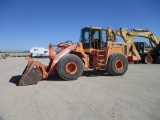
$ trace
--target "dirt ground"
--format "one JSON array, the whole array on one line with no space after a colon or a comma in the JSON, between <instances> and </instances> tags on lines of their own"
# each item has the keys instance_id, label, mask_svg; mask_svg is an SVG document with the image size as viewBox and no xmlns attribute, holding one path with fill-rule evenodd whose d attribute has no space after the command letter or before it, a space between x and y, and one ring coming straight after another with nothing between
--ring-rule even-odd
<instances>
[{"instance_id":1,"label":"dirt ground","mask_svg":"<svg viewBox=\"0 0 160 120\"><path fill-rule=\"evenodd\" d=\"M21 76L21 74L28 62L22 57L20 58L16 58L9 58L0 60L0 120L160 120L160 65L154 64L130 64L128 70L124 76L118 76L114 77L102 72L88 71L84 71L83 75L77 80L73 81L64 81L55 74L50 78L44 81L40 81L37 85L23 86L16 86L17 83ZM48 63L48 59L44 58L37 59L47 65Z\"/></svg>"}]
</instances>

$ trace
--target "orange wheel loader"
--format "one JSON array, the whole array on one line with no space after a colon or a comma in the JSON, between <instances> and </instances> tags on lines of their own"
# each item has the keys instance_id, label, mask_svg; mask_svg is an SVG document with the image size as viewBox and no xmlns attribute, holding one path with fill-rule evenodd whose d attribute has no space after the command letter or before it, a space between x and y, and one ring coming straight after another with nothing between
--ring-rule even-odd
<instances>
[{"instance_id":1,"label":"orange wheel loader","mask_svg":"<svg viewBox=\"0 0 160 120\"><path fill-rule=\"evenodd\" d=\"M108 36L107 31L107 29L104 29L100 27L86 27L81 30L81 34L80 41L79 43L73 44L72 41L67 41L63 43L58 44L58 49L61 49L56 53L55 54L55 50L51 42L49 45L49 57L50 61L48 66L43 65L43 64L38 61L35 61L31 58L25 58L28 62L28 64L24 71L20 80L19 83L20 86L29 85L35 84L41 80L46 78L51 75L56 71L62 79L67 80L75 80L79 78L82 74L84 70L90 69L101 70L106 70L106 72L113 76L122 75L127 71L129 62L133 62L138 60L138 57L132 55L132 48L131 44L127 43L121 43L110 41L112 36Z\"/></svg>"}]
</instances>

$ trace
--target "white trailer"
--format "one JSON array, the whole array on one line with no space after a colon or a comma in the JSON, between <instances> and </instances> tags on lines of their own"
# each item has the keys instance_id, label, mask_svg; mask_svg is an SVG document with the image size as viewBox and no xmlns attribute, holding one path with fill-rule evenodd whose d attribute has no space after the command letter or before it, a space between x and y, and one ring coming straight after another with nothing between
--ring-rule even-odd
<instances>
[{"instance_id":1,"label":"white trailer","mask_svg":"<svg viewBox=\"0 0 160 120\"><path fill-rule=\"evenodd\" d=\"M30 49L31 58L32 57L48 57L49 55L49 50L45 48L41 47L34 47Z\"/></svg>"}]
</instances>

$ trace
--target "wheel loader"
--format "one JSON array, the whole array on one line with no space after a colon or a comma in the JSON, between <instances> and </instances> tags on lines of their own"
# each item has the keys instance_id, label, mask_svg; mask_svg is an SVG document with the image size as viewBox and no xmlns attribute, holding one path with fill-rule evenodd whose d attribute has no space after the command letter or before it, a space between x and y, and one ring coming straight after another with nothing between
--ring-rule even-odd
<instances>
[{"instance_id":1,"label":"wheel loader","mask_svg":"<svg viewBox=\"0 0 160 120\"><path fill-rule=\"evenodd\" d=\"M138 60L138 57L136 56L131 55L132 47L130 43L122 43L114 42L110 41L110 40L112 36L108 36L107 33L107 29L103 29L102 27L86 27L81 29L81 35L80 40L77 44L76 42L74 45L72 41L68 41L61 43L58 44L58 49L60 50L55 53L55 49L52 44L51 42L49 45L49 57L50 61L48 66L43 65L43 64L38 61L35 61L31 58L27 58L25 59L29 62L25 69L19 82L19 85L22 86L35 84L40 81L40 80L45 79L49 76L50 76L55 72L57 72L62 79L67 80L75 80L79 78L82 74L84 70L90 69L106 71L109 74L113 76L117 76L125 74L128 68L128 63L133 62Z\"/></svg>"}]
</instances>

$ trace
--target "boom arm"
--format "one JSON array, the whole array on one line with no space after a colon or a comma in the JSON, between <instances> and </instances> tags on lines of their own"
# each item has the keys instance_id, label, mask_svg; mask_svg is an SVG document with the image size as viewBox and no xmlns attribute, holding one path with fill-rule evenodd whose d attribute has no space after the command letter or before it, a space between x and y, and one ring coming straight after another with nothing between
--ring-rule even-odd
<instances>
[{"instance_id":1,"label":"boom arm","mask_svg":"<svg viewBox=\"0 0 160 120\"><path fill-rule=\"evenodd\" d=\"M130 32L128 32L128 35L133 36L135 36L147 38L155 45L156 49L158 48L159 44L159 40L157 36L153 33L148 30L134 29Z\"/></svg>"}]
</instances>

